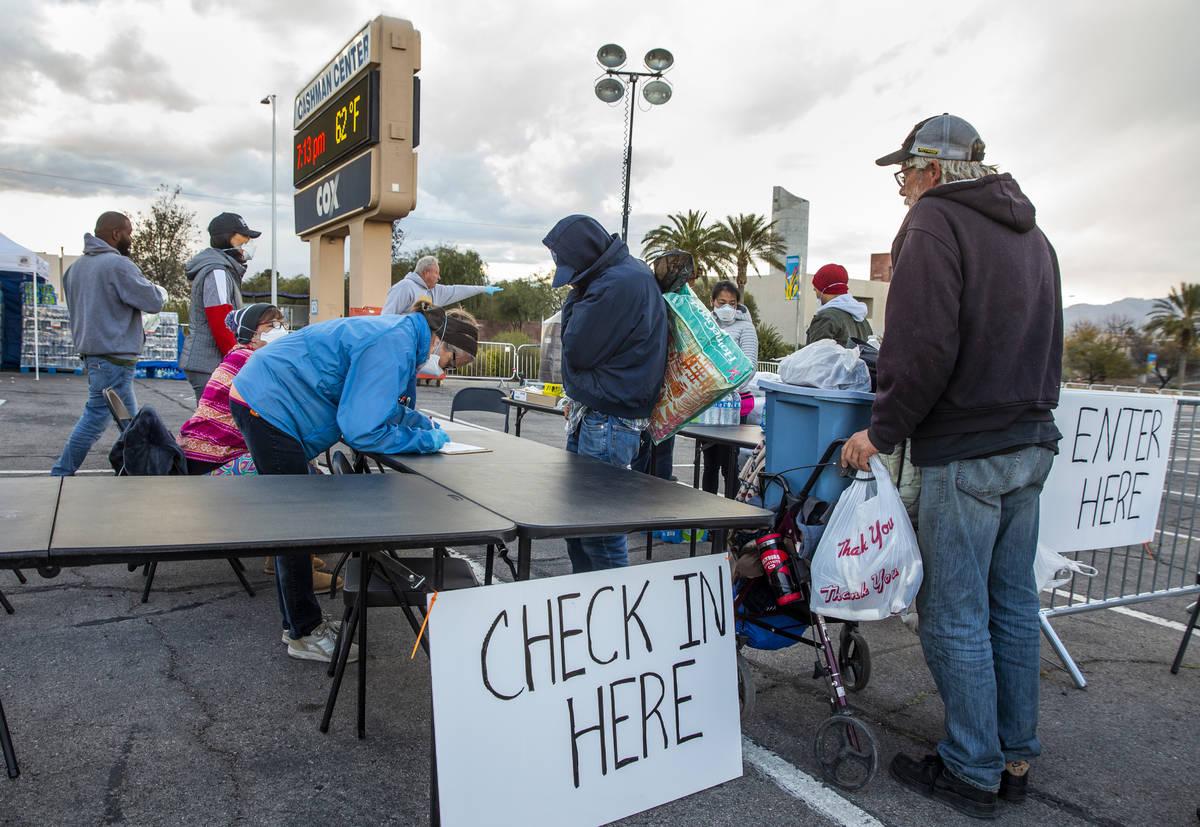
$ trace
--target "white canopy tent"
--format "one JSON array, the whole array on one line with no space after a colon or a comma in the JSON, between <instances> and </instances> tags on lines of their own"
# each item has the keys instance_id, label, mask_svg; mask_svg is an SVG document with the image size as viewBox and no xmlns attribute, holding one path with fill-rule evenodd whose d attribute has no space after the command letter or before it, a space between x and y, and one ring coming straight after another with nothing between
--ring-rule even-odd
<instances>
[{"instance_id":1,"label":"white canopy tent","mask_svg":"<svg viewBox=\"0 0 1200 827\"><path fill-rule=\"evenodd\" d=\"M37 278L49 279L49 263L34 252L13 241L5 235L0 234L0 272L28 273L33 277L34 319L34 329L35 381L39 378L40 369L38 329L39 292Z\"/></svg>"}]
</instances>

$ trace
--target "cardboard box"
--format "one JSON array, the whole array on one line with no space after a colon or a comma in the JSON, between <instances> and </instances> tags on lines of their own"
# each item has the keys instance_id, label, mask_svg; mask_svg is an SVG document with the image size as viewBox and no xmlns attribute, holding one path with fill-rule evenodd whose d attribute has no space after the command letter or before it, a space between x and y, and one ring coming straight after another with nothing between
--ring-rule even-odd
<instances>
[{"instance_id":1,"label":"cardboard box","mask_svg":"<svg viewBox=\"0 0 1200 827\"><path fill-rule=\"evenodd\" d=\"M562 397L557 397L536 391L525 389L513 389L511 393L511 398L515 400L550 408L558 408L563 401Z\"/></svg>"}]
</instances>

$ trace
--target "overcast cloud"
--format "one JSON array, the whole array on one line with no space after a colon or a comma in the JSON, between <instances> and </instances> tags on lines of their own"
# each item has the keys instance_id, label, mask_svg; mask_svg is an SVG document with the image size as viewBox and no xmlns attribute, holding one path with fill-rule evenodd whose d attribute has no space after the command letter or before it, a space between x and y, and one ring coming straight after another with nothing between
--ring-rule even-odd
<instances>
[{"instance_id":1,"label":"overcast cloud","mask_svg":"<svg viewBox=\"0 0 1200 827\"><path fill-rule=\"evenodd\" d=\"M404 223L408 247L445 242L479 250L493 279L524 276L550 267L540 239L561 215L584 211L619 231L624 102L609 107L594 98L595 50L607 41L623 44L635 69L647 49L663 46L675 54L670 103L636 112L630 236L636 254L642 234L672 213L696 208L715 218L742 212L769 214L772 186L781 186L812 202L808 270L835 259L865 278L871 252L886 251L904 212L890 173L872 160L896 147L915 121L946 110L976 125L988 144L988 160L1013 173L1038 208L1039 223L1060 252L1067 303L1165 295L1171 285L1198 278L1200 209L1191 154L1200 141L1200 61L1194 44L1200 5L1190 0L961 3L927 16L891 3L727 2L571 2L476 3L416 1L390 13L408 17L422 33L423 105L418 208ZM357 0L193 0L191 4L110 0L103 3L0 0L0 231L32 249L76 252L99 211L145 211L158 185L181 186L201 225L223 208L240 212L265 234L254 269L270 266L270 110L257 101L273 91L279 98L279 268L285 276L308 271L308 250L291 232L290 115L293 96L381 6Z\"/></svg>"}]
</instances>

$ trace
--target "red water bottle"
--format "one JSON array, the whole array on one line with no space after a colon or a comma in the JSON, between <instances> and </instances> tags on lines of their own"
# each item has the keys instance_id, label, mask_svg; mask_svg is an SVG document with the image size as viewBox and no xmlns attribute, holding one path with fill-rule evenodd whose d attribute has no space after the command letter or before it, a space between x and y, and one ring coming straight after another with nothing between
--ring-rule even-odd
<instances>
[{"instance_id":1,"label":"red water bottle","mask_svg":"<svg viewBox=\"0 0 1200 827\"><path fill-rule=\"evenodd\" d=\"M794 582L787 564L787 553L780 545L781 535L777 533L767 535L757 540L756 544L766 576L777 596L777 605L783 606L800 598L799 590Z\"/></svg>"}]
</instances>

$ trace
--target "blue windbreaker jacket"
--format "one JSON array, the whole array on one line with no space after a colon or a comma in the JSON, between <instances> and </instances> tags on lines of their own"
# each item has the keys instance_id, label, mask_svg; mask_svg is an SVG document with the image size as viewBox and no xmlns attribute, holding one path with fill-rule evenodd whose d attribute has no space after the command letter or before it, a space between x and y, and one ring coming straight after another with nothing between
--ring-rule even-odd
<instances>
[{"instance_id":1,"label":"blue windbreaker jacket","mask_svg":"<svg viewBox=\"0 0 1200 827\"><path fill-rule=\"evenodd\" d=\"M666 306L655 278L645 263L631 256L625 243L617 235L609 235L599 223L587 216L575 215L560 220L543 241L554 255L557 268L553 286L569 283L572 287L562 307L561 324L563 385L566 395L598 412L625 418L649 418L661 391L666 365L668 338Z\"/></svg>"},{"instance_id":2,"label":"blue windbreaker jacket","mask_svg":"<svg viewBox=\"0 0 1200 827\"><path fill-rule=\"evenodd\" d=\"M258 416L303 443L308 458L315 457L340 439L357 450L380 453L434 453L448 440L446 433L434 428L429 418L410 407L415 399L417 367L428 357L431 335L423 316L414 314L403 316L362 316L332 320L310 325L256 351L234 379L236 389Z\"/></svg>"}]
</instances>

